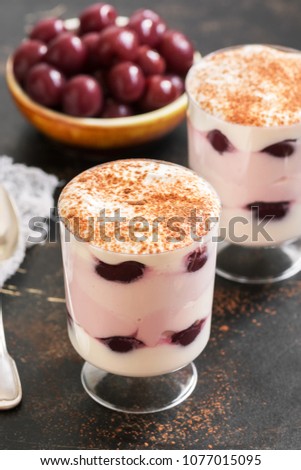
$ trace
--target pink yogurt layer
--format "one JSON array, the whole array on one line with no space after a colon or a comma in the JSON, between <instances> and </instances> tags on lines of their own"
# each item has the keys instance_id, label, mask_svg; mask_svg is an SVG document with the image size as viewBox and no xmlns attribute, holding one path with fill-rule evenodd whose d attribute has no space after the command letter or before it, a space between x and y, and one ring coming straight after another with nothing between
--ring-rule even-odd
<instances>
[{"instance_id":1,"label":"pink yogurt layer","mask_svg":"<svg viewBox=\"0 0 301 470\"><path fill-rule=\"evenodd\" d=\"M212 146L206 137L207 133L196 130L189 120L188 126L190 153L190 166L198 173L209 180L216 189L221 198L224 207L233 208L238 207L242 208L251 203L257 201L277 202L282 201L301 202L301 143L296 143L294 154L280 159L266 153L258 152L245 152L234 149L230 152L219 153Z\"/></svg>"},{"instance_id":2,"label":"pink yogurt layer","mask_svg":"<svg viewBox=\"0 0 301 470\"><path fill-rule=\"evenodd\" d=\"M188 327L197 320L207 317L211 313L215 262L214 255L208 257L207 261L201 269L195 272L188 272L183 268L176 272L161 272L156 268L150 268L146 270L143 277L130 284L124 284L105 280L96 273L95 268L97 262L92 256L88 259L80 256L73 251L72 264L72 274L66 282L67 306L71 317L91 336L95 338L104 338L114 336L134 336L149 346L153 346L164 340L164 337L172 332L178 332Z\"/></svg>"}]
</instances>

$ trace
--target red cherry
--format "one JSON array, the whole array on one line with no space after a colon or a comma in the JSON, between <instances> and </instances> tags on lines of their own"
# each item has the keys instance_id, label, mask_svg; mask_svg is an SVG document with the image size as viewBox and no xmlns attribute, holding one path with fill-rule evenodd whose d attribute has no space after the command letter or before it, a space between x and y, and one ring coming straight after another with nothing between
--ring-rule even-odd
<instances>
[{"instance_id":1,"label":"red cherry","mask_svg":"<svg viewBox=\"0 0 301 470\"><path fill-rule=\"evenodd\" d=\"M81 39L86 49L87 53L86 67L88 71L93 71L97 69L98 65L97 49L99 38L99 33L94 32L90 32L82 36Z\"/></svg>"},{"instance_id":2,"label":"red cherry","mask_svg":"<svg viewBox=\"0 0 301 470\"><path fill-rule=\"evenodd\" d=\"M108 26L114 24L117 16L117 12L115 8L111 5L103 3L98 3L88 7L81 12L80 17L80 34L84 34L90 32L98 32L102 30Z\"/></svg>"},{"instance_id":3,"label":"red cherry","mask_svg":"<svg viewBox=\"0 0 301 470\"><path fill-rule=\"evenodd\" d=\"M167 28L165 23L160 16L153 11L149 9L139 9L133 13L129 19L128 27L132 29L137 33L141 43L154 47L158 45L163 35Z\"/></svg>"},{"instance_id":4,"label":"red cherry","mask_svg":"<svg viewBox=\"0 0 301 470\"><path fill-rule=\"evenodd\" d=\"M95 268L97 274L101 277L109 281L118 282L122 283L127 284L137 281L142 278L145 270L145 265L141 263L134 261L127 261L114 265L102 262L99 259Z\"/></svg>"},{"instance_id":5,"label":"red cherry","mask_svg":"<svg viewBox=\"0 0 301 470\"><path fill-rule=\"evenodd\" d=\"M164 58L156 51L144 45L139 47L136 62L141 68L145 76L160 74L164 73L166 66Z\"/></svg>"},{"instance_id":6,"label":"red cherry","mask_svg":"<svg viewBox=\"0 0 301 470\"><path fill-rule=\"evenodd\" d=\"M265 202L259 201L261 202L254 202L247 205L247 209L251 210L254 217L260 220L266 217L273 219L281 219L285 217L290 208L290 201L272 202Z\"/></svg>"},{"instance_id":7,"label":"red cherry","mask_svg":"<svg viewBox=\"0 0 301 470\"><path fill-rule=\"evenodd\" d=\"M233 150L234 148L230 142L224 134L220 131L216 129L213 130L208 132L207 137L208 140L211 144L214 149L221 154L225 153L223 152L228 152Z\"/></svg>"},{"instance_id":8,"label":"red cherry","mask_svg":"<svg viewBox=\"0 0 301 470\"><path fill-rule=\"evenodd\" d=\"M282 141L267 147L261 151L269 154L275 157L282 158L290 156L294 153L295 149L291 142L295 142L295 140L293 139L287 139L289 140Z\"/></svg>"},{"instance_id":9,"label":"red cherry","mask_svg":"<svg viewBox=\"0 0 301 470\"><path fill-rule=\"evenodd\" d=\"M186 36L182 33L178 31L173 30L169 30L164 33L161 41L159 46L159 50L165 59L168 67L171 71L181 75L185 75L193 63L194 53L194 49L191 43Z\"/></svg>"},{"instance_id":10,"label":"red cherry","mask_svg":"<svg viewBox=\"0 0 301 470\"><path fill-rule=\"evenodd\" d=\"M60 104L63 88L64 90L65 80L63 76L59 71L45 63L40 63L31 68L27 75L25 86L25 90L31 98L43 106L54 107Z\"/></svg>"},{"instance_id":11,"label":"red cherry","mask_svg":"<svg viewBox=\"0 0 301 470\"><path fill-rule=\"evenodd\" d=\"M111 118L128 117L134 115L134 109L128 104L122 103L117 101L110 98L108 98L104 105L103 110L101 117L104 118Z\"/></svg>"},{"instance_id":12,"label":"red cherry","mask_svg":"<svg viewBox=\"0 0 301 470\"><path fill-rule=\"evenodd\" d=\"M65 31L64 21L55 17L43 19L36 23L30 33L29 38L41 41L47 44L51 41L57 36Z\"/></svg>"},{"instance_id":13,"label":"red cherry","mask_svg":"<svg viewBox=\"0 0 301 470\"><path fill-rule=\"evenodd\" d=\"M133 60L137 57L139 42L136 33L125 28L121 28L116 26L112 26L107 28L100 34L96 52L101 66L107 67L111 66L114 60Z\"/></svg>"},{"instance_id":14,"label":"red cherry","mask_svg":"<svg viewBox=\"0 0 301 470\"><path fill-rule=\"evenodd\" d=\"M105 344L113 351L121 353L125 353L142 347L145 346L143 342L133 337L113 336L115 337L103 338L98 339Z\"/></svg>"},{"instance_id":15,"label":"red cherry","mask_svg":"<svg viewBox=\"0 0 301 470\"><path fill-rule=\"evenodd\" d=\"M46 61L63 72L68 75L77 73L81 71L87 59L87 51L85 46L80 38L70 33L63 33L51 42L46 56Z\"/></svg>"},{"instance_id":16,"label":"red cherry","mask_svg":"<svg viewBox=\"0 0 301 470\"><path fill-rule=\"evenodd\" d=\"M98 42L96 46L96 52L99 63L102 67L108 67L112 64L115 54L115 42L116 38L119 34L121 28L117 26L110 26L104 30L100 33Z\"/></svg>"},{"instance_id":17,"label":"red cherry","mask_svg":"<svg viewBox=\"0 0 301 470\"><path fill-rule=\"evenodd\" d=\"M18 81L19 81L21 84L26 77L31 67L32 67L39 62L44 58L47 52L47 46L41 42L36 40L26 40L18 47L14 54L13 61L13 67L14 73Z\"/></svg>"},{"instance_id":18,"label":"red cherry","mask_svg":"<svg viewBox=\"0 0 301 470\"><path fill-rule=\"evenodd\" d=\"M186 259L186 268L188 272L195 272L201 269L205 264L207 262L208 256L206 247L202 247L204 248L199 248L189 254Z\"/></svg>"},{"instance_id":19,"label":"red cherry","mask_svg":"<svg viewBox=\"0 0 301 470\"><path fill-rule=\"evenodd\" d=\"M168 74L164 76L172 81L173 85L174 84L178 91L178 94L179 96L184 93L185 89L185 86L184 81L179 75L173 74Z\"/></svg>"},{"instance_id":20,"label":"red cherry","mask_svg":"<svg viewBox=\"0 0 301 470\"><path fill-rule=\"evenodd\" d=\"M144 90L145 84L145 80L142 72L139 66L131 62L121 62L114 66L110 71L108 75L108 85L113 97L122 102L129 103L133 102L139 99L142 95Z\"/></svg>"},{"instance_id":21,"label":"red cherry","mask_svg":"<svg viewBox=\"0 0 301 470\"><path fill-rule=\"evenodd\" d=\"M171 338L171 342L175 344L178 344L183 346L187 346L190 344L194 341L201 331L206 321L206 318L196 322L192 325L186 329L179 332L173 334Z\"/></svg>"},{"instance_id":22,"label":"red cherry","mask_svg":"<svg viewBox=\"0 0 301 470\"><path fill-rule=\"evenodd\" d=\"M168 79L159 75L154 75L147 78L146 83L146 90L144 95L140 102L142 109L146 111L151 111L165 106L173 101L178 97L178 93L177 89L170 79Z\"/></svg>"},{"instance_id":23,"label":"red cherry","mask_svg":"<svg viewBox=\"0 0 301 470\"><path fill-rule=\"evenodd\" d=\"M62 105L63 103L63 111L67 114L78 117L92 117L98 115L101 111L103 103L103 95L102 90L98 82L90 76L84 75L78 75L70 80L66 85L63 94Z\"/></svg>"}]
</instances>

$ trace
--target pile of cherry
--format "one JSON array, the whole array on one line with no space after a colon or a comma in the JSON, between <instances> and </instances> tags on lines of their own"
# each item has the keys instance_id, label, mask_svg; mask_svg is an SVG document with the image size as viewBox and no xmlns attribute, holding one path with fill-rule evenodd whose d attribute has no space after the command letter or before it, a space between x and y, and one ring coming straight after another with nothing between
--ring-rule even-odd
<instances>
[{"instance_id":1,"label":"pile of cherry","mask_svg":"<svg viewBox=\"0 0 301 470\"><path fill-rule=\"evenodd\" d=\"M24 40L14 53L13 62L14 75L27 94L35 101L42 105L76 117L125 117L158 109L170 103L180 96L184 90L184 78L193 61L194 49L187 37L179 31L168 29L166 24L158 14L148 9L139 9L130 16L126 26L117 26L116 21L118 13L113 6L103 3L97 3L83 10L79 17L79 27L75 33L66 30L64 21L58 18L49 18L39 21L32 29L28 38Z\"/></svg>"}]
</instances>

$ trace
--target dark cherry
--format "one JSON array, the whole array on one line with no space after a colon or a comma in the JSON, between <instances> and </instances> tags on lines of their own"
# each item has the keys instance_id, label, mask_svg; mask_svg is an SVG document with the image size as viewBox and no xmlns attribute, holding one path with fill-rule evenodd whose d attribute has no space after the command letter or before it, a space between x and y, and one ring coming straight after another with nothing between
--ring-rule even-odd
<instances>
[{"instance_id":1,"label":"dark cherry","mask_svg":"<svg viewBox=\"0 0 301 470\"><path fill-rule=\"evenodd\" d=\"M159 45L159 51L165 59L168 67L170 71L184 76L192 65L194 56L194 49L191 43L186 36L182 33L178 31L172 30L167 30L164 34Z\"/></svg>"},{"instance_id":2,"label":"dark cherry","mask_svg":"<svg viewBox=\"0 0 301 470\"><path fill-rule=\"evenodd\" d=\"M107 97L109 94L108 83L107 85L108 79L107 81L108 70L103 69L99 69L95 71L92 76L98 82L101 87L102 88L104 97Z\"/></svg>"},{"instance_id":3,"label":"dark cherry","mask_svg":"<svg viewBox=\"0 0 301 470\"><path fill-rule=\"evenodd\" d=\"M294 152L294 148L292 144L289 142L293 142L297 141L293 139L289 139L284 141L274 144L263 149L262 152L268 153L269 154L275 157L282 158L289 156L291 156Z\"/></svg>"},{"instance_id":4,"label":"dark cherry","mask_svg":"<svg viewBox=\"0 0 301 470\"><path fill-rule=\"evenodd\" d=\"M49 44L49 48L45 60L50 64L57 68L64 73L68 75L79 73L82 69L87 59L87 50L81 38L70 33L63 33L57 37Z\"/></svg>"},{"instance_id":5,"label":"dark cherry","mask_svg":"<svg viewBox=\"0 0 301 470\"><path fill-rule=\"evenodd\" d=\"M87 52L87 57L86 66L87 70L92 72L96 70L98 67L97 48L99 37L99 33L93 32L85 34L81 38L83 43L86 48Z\"/></svg>"},{"instance_id":6,"label":"dark cherry","mask_svg":"<svg viewBox=\"0 0 301 470\"><path fill-rule=\"evenodd\" d=\"M117 65L113 66L108 75L108 86L110 90L113 97L117 100L122 102L129 103L133 102L139 99L142 95L144 91L145 85L145 80L144 76L140 67L132 62L127 61L125 62L119 62Z\"/></svg>"},{"instance_id":7,"label":"dark cherry","mask_svg":"<svg viewBox=\"0 0 301 470\"><path fill-rule=\"evenodd\" d=\"M26 76L31 68L36 64L42 61L47 52L47 46L40 41L36 40L26 40L18 47L14 54L13 61L13 65L14 73L18 81L21 83L25 80Z\"/></svg>"},{"instance_id":8,"label":"dark cherry","mask_svg":"<svg viewBox=\"0 0 301 470\"><path fill-rule=\"evenodd\" d=\"M63 91L62 102L63 112L69 115L77 117L93 117L99 115L102 109L103 103L103 94L102 89L98 82L89 75L78 75L68 81Z\"/></svg>"},{"instance_id":9,"label":"dark cherry","mask_svg":"<svg viewBox=\"0 0 301 470\"><path fill-rule=\"evenodd\" d=\"M114 24L117 16L117 12L115 8L111 5L104 3L97 3L88 7L81 12L80 17L80 34L84 34L90 32L95 32L103 30L106 27L112 24Z\"/></svg>"},{"instance_id":10,"label":"dark cherry","mask_svg":"<svg viewBox=\"0 0 301 470\"><path fill-rule=\"evenodd\" d=\"M105 67L109 67L112 63L114 59L115 53L115 46L116 38L119 34L121 28L115 25L113 25L106 28L99 34L99 38L98 42L96 46L96 52L98 61L100 66Z\"/></svg>"},{"instance_id":11,"label":"dark cherry","mask_svg":"<svg viewBox=\"0 0 301 470\"><path fill-rule=\"evenodd\" d=\"M145 265L141 263L134 261L127 261L114 265L108 264L101 261L98 261L95 269L97 274L105 279L109 281L121 282L127 284L136 281L142 277L145 269Z\"/></svg>"},{"instance_id":12,"label":"dark cherry","mask_svg":"<svg viewBox=\"0 0 301 470\"><path fill-rule=\"evenodd\" d=\"M282 201L280 202L254 202L247 205L247 209L251 210L254 216L259 219L263 219L266 217L277 219L282 219L287 213L290 207L290 201Z\"/></svg>"},{"instance_id":13,"label":"dark cherry","mask_svg":"<svg viewBox=\"0 0 301 470\"><path fill-rule=\"evenodd\" d=\"M64 21L55 17L51 17L49 18L43 19L36 23L29 35L31 39L39 40L46 44L53 40L58 35L65 31Z\"/></svg>"},{"instance_id":14,"label":"dark cherry","mask_svg":"<svg viewBox=\"0 0 301 470\"><path fill-rule=\"evenodd\" d=\"M31 68L27 75L25 85L25 89L27 93L33 100L46 107L55 107L60 104L65 84L65 78L59 71L45 63L39 63Z\"/></svg>"},{"instance_id":15,"label":"dark cherry","mask_svg":"<svg viewBox=\"0 0 301 470\"><path fill-rule=\"evenodd\" d=\"M206 247L202 247L204 248L198 248L187 256L186 261L186 268L188 272L194 272L200 270L205 264L208 258L207 250Z\"/></svg>"},{"instance_id":16,"label":"dark cherry","mask_svg":"<svg viewBox=\"0 0 301 470\"><path fill-rule=\"evenodd\" d=\"M173 334L171 338L171 342L175 344L179 344L183 346L186 346L193 342L200 332L206 320L207 319L203 319L196 322L192 325L186 329L179 332Z\"/></svg>"},{"instance_id":17,"label":"dark cherry","mask_svg":"<svg viewBox=\"0 0 301 470\"><path fill-rule=\"evenodd\" d=\"M214 149L221 154L227 151L229 151L233 150L233 146L232 145L224 134L220 131L215 129L211 131L207 134L207 138L211 144Z\"/></svg>"},{"instance_id":18,"label":"dark cherry","mask_svg":"<svg viewBox=\"0 0 301 470\"><path fill-rule=\"evenodd\" d=\"M166 66L165 60L163 58L158 52L152 49L145 45L139 47L136 62L141 68L145 76L153 75L158 74L163 74L165 70Z\"/></svg>"},{"instance_id":19,"label":"dark cherry","mask_svg":"<svg viewBox=\"0 0 301 470\"><path fill-rule=\"evenodd\" d=\"M145 92L140 102L141 109L145 111L152 111L160 108L169 104L175 100L178 96L178 91L177 89L170 79L160 75L153 75L146 78L146 87Z\"/></svg>"},{"instance_id":20,"label":"dark cherry","mask_svg":"<svg viewBox=\"0 0 301 470\"><path fill-rule=\"evenodd\" d=\"M105 102L101 117L104 118L112 118L127 117L131 116L135 114L133 107L131 105L119 102L110 98L108 98Z\"/></svg>"},{"instance_id":21,"label":"dark cherry","mask_svg":"<svg viewBox=\"0 0 301 470\"><path fill-rule=\"evenodd\" d=\"M116 37L114 46L115 54L119 60L131 61L136 59L139 45L139 41L136 33L128 29L125 28L120 30L120 33Z\"/></svg>"},{"instance_id":22,"label":"dark cherry","mask_svg":"<svg viewBox=\"0 0 301 470\"><path fill-rule=\"evenodd\" d=\"M152 47L156 47L160 43L161 39L167 28L165 23L158 14L153 11L149 9L138 9L130 16L129 21L128 27L136 32L140 40L141 44L146 44Z\"/></svg>"},{"instance_id":23,"label":"dark cherry","mask_svg":"<svg viewBox=\"0 0 301 470\"><path fill-rule=\"evenodd\" d=\"M128 29L116 26L110 26L101 32L99 36L99 40L97 45L96 52L100 66L108 67L118 60L130 61L134 60L137 56L139 43L138 38L135 32Z\"/></svg>"},{"instance_id":24,"label":"dark cherry","mask_svg":"<svg viewBox=\"0 0 301 470\"><path fill-rule=\"evenodd\" d=\"M174 85L177 88L178 92L178 96L179 96L184 93L185 89L185 86L184 81L179 75L173 74L168 74L164 76L169 79Z\"/></svg>"},{"instance_id":25,"label":"dark cherry","mask_svg":"<svg viewBox=\"0 0 301 470\"><path fill-rule=\"evenodd\" d=\"M101 338L100 341L106 344L111 350L116 352L125 353L141 347L145 345L144 344L143 342L133 337L114 336L114 337L105 338Z\"/></svg>"}]
</instances>

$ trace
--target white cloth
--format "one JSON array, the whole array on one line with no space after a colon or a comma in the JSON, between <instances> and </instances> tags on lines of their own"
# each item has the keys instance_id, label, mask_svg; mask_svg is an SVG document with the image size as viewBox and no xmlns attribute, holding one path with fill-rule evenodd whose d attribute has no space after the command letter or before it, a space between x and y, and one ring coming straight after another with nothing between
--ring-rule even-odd
<instances>
[{"instance_id":1,"label":"white cloth","mask_svg":"<svg viewBox=\"0 0 301 470\"><path fill-rule=\"evenodd\" d=\"M33 217L50 217L50 209L54 206L53 193L58 183L58 179L53 175L49 175L40 169L35 167L29 167L23 164L14 163L11 157L4 156L0 156L0 184L3 185L8 192L17 210L20 223L21 236L19 238L18 246L12 258L0 263L0 289L7 279L14 274L22 262L25 256L26 247L30 245L27 242L30 231L29 228L29 220Z\"/></svg>"}]
</instances>

